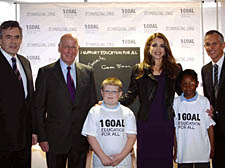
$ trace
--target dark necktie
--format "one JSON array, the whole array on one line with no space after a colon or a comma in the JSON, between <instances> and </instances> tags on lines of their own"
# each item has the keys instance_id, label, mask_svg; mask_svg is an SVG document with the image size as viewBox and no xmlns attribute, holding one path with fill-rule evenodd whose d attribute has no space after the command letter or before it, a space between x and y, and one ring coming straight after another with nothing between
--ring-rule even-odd
<instances>
[{"instance_id":1,"label":"dark necktie","mask_svg":"<svg viewBox=\"0 0 225 168\"><path fill-rule=\"evenodd\" d=\"M13 56L11 59L12 60L12 64L13 70L15 73L22 87L23 87L23 83L22 78L19 71L17 67L16 60L15 56L14 58Z\"/></svg>"},{"instance_id":2,"label":"dark necktie","mask_svg":"<svg viewBox=\"0 0 225 168\"><path fill-rule=\"evenodd\" d=\"M75 96L75 87L74 82L72 78L70 73L71 67L68 66L67 69L68 69L67 76L67 86L69 90L70 94L72 100L74 100Z\"/></svg>"},{"instance_id":3,"label":"dark necktie","mask_svg":"<svg viewBox=\"0 0 225 168\"><path fill-rule=\"evenodd\" d=\"M216 64L214 64L214 88L215 98L217 98L218 92L218 65Z\"/></svg>"}]
</instances>

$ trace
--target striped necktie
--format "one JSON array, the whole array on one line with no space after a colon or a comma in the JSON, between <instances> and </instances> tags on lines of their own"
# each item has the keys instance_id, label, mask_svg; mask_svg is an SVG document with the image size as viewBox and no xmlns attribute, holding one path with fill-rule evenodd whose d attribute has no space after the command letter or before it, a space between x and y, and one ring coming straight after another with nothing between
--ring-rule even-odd
<instances>
[{"instance_id":1,"label":"striped necktie","mask_svg":"<svg viewBox=\"0 0 225 168\"><path fill-rule=\"evenodd\" d=\"M215 97L217 100L218 92L218 65L216 64L214 64L214 89Z\"/></svg>"},{"instance_id":2,"label":"striped necktie","mask_svg":"<svg viewBox=\"0 0 225 168\"><path fill-rule=\"evenodd\" d=\"M11 58L12 62L12 66L13 70L17 77L22 87L23 87L23 83L22 78L19 71L17 67L16 60L16 58L14 57Z\"/></svg>"}]
</instances>

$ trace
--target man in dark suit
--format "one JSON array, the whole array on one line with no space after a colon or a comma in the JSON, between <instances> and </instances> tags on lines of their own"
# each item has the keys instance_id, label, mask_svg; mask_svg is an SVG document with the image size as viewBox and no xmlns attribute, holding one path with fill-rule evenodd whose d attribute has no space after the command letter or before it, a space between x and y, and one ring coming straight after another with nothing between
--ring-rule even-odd
<instances>
[{"instance_id":1,"label":"man in dark suit","mask_svg":"<svg viewBox=\"0 0 225 168\"><path fill-rule=\"evenodd\" d=\"M48 168L66 168L66 162L68 159L68 168L85 168L86 158L89 146L85 137L81 135L82 126L89 110L97 101L96 91L94 78L92 68L89 67L80 63L74 62L79 50L78 40L70 34L66 34L61 37L58 47L58 50L60 54L60 59L56 62L39 69L38 75L36 81L35 106L37 117L37 124L39 140L39 144L43 151L46 152L47 162Z\"/></svg>"},{"instance_id":2,"label":"man in dark suit","mask_svg":"<svg viewBox=\"0 0 225 168\"><path fill-rule=\"evenodd\" d=\"M203 88L204 94L209 100L214 109L213 117L216 123L214 127L215 137L215 155L213 158L213 168L220 168L225 167L225 111L225 69L224 52L225 44L223 35L219 32L215 30L211 30L206 33L204 41L204 46L207 53L210 57L212 61L204 66L203 66L202 70L202 74Z\"/></svg>"},{"instance_id":3,"label":"man in dark suit","mask_svg":"<svg viewBox=\"0 0 225 168\"><path fill-rule=\"evenodd\" d=\"M34 92L33 85L32 73L30 64L28 60L24 57L18 54L17 53L20 47L22 40L22 30L18 22L14 21L6 21L1 24L0 29L0 75L1 79L0 86L0 167L5 168L31 168L31 145L33 140L34 145L37 141L37 136L33 134L32 125L31 100Z\"/></svg>"}]
</instances>

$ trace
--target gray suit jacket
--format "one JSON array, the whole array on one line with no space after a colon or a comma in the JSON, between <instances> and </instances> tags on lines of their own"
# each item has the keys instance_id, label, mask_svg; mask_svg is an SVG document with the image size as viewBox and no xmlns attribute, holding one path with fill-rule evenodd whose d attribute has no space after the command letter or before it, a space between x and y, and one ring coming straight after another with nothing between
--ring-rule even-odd
<instances>
[{"instance_id":1,"label":"gray suit jacket","mask_svg":"<svg viewBox=\"0 0 225 168\"><path fill-rule=\"evenodd\" d=\"M94 78L92 69L85 65L79 63L75 63L76 69L76 87L75 100L73 101L71 100L69 92L61 69L59 60L56 62L39 69L38 75L36 81L35 104L35 109L37 117L37 123L39 142L48 141L49 145L49 150L58 153L66 153L72 148L78 151L84 151L88 150L88 145L87 141L85 137L81 135L82 126L89 110L97 101L96 90Z\"/></svg>"}]
</instances>

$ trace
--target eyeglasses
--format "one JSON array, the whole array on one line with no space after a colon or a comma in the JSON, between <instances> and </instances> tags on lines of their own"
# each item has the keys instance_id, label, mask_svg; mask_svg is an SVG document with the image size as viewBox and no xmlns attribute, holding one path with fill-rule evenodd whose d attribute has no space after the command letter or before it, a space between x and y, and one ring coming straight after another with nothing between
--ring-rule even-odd
<instances>
[{"instance_id":1,"label":"eyeglasses","mask_svg":"<svg viewBox=\"0 0 225 168\"><path fill-rule=\"evenodd\" d=\"M116 91L104 90L103 92L106 94L110 94L114 95L120 92L121 91Z\"/></svg>"}]
</instances>

